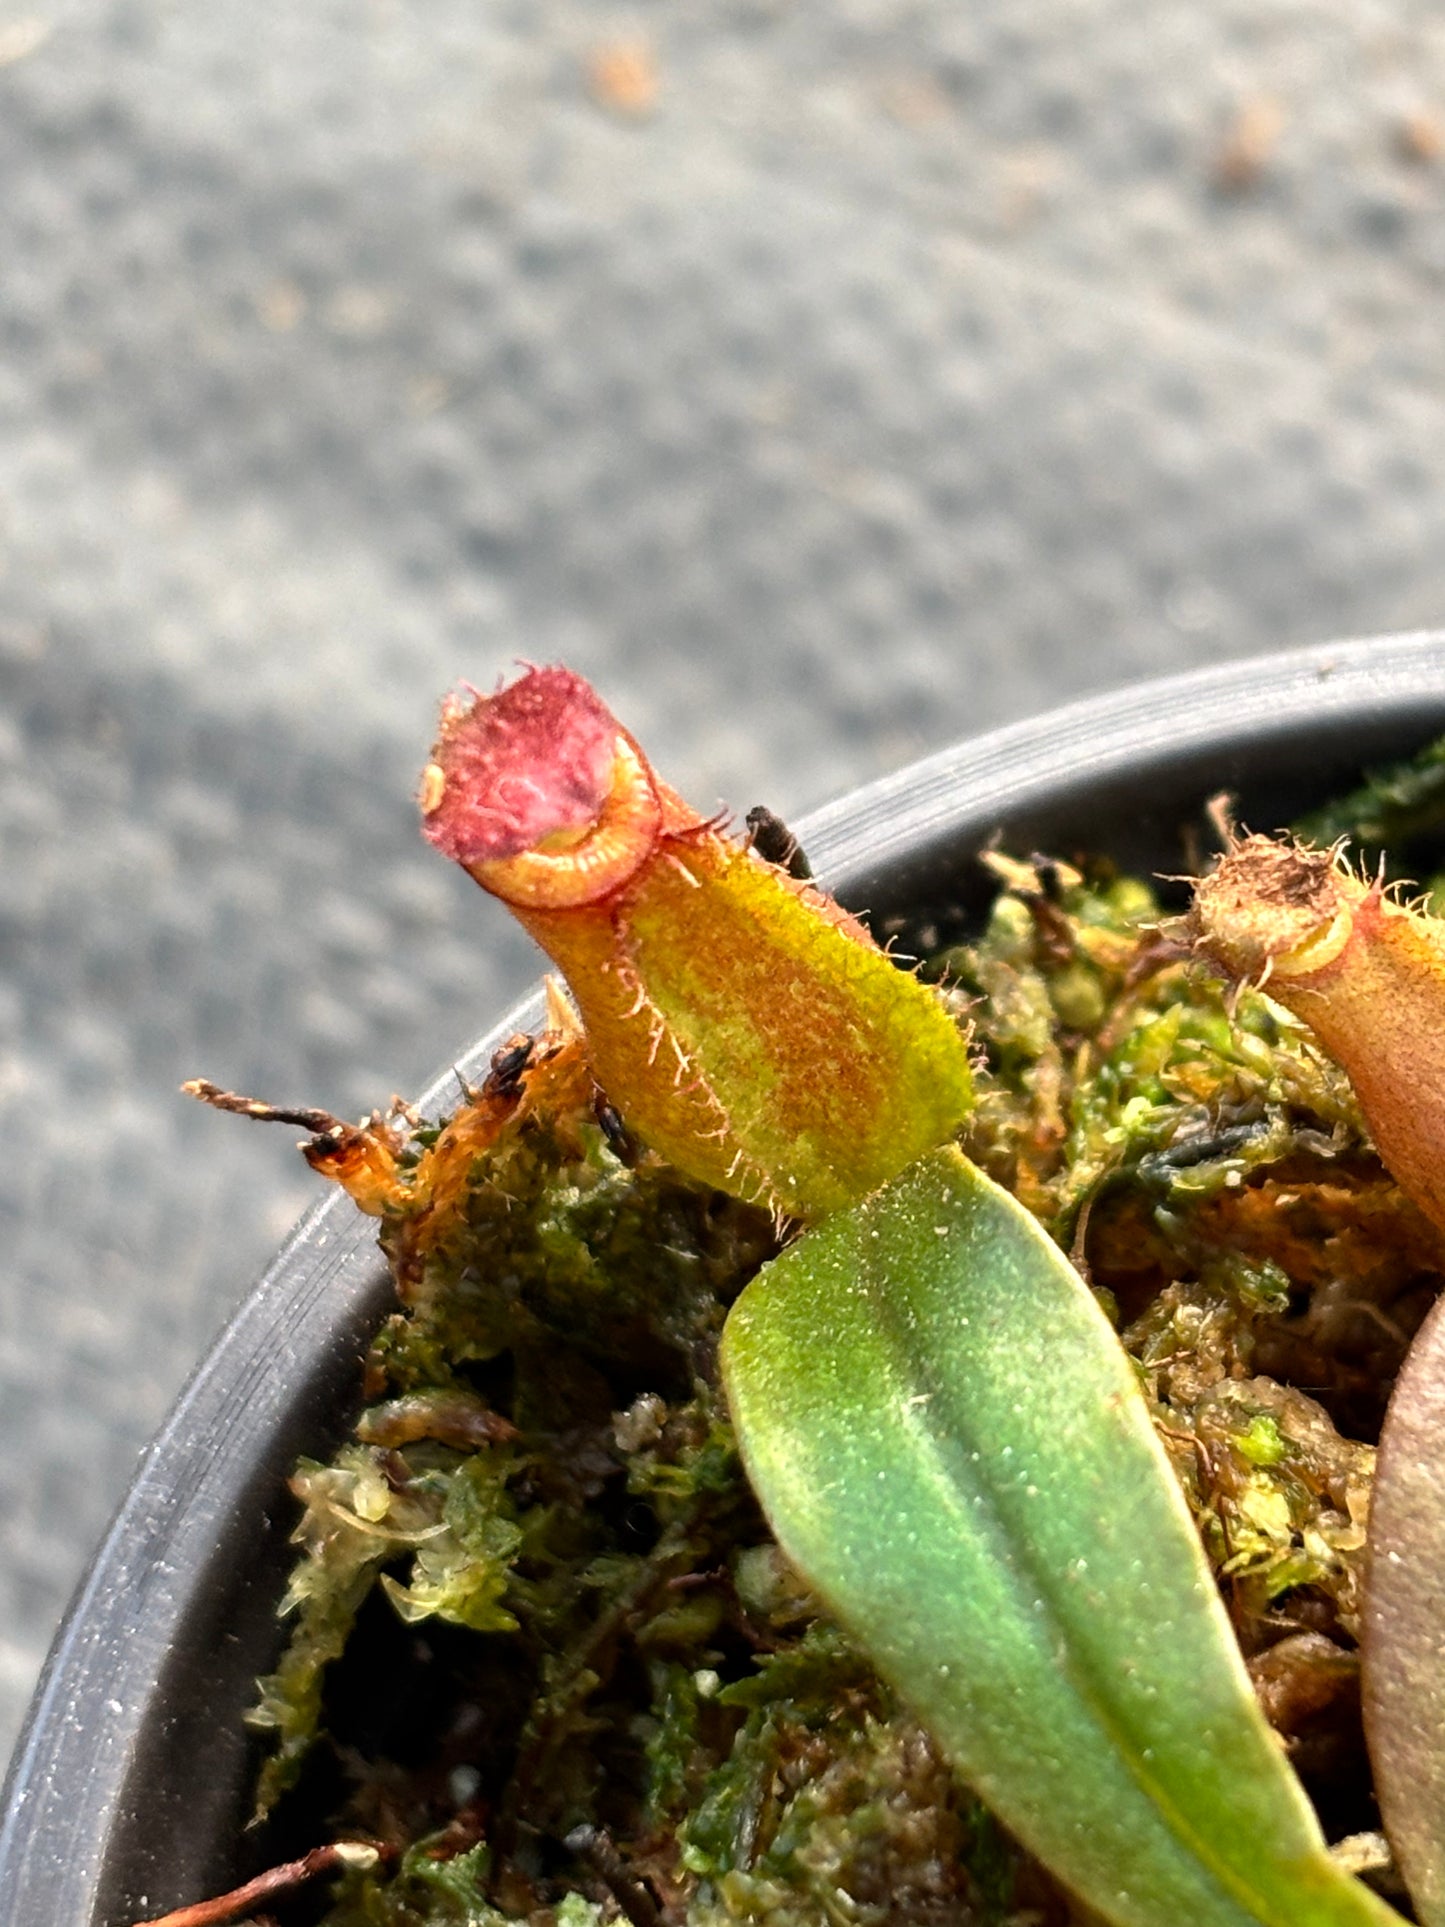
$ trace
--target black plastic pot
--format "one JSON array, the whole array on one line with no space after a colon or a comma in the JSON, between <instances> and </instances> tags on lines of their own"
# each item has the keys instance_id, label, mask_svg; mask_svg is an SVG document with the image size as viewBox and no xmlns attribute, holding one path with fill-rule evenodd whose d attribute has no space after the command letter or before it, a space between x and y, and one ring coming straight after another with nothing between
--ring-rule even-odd
<instances>
[{"instance_id":1,"label":"black plastic pot","mask_svg":"<svg viewBox=\"0 0 1445 1927\"><path fill-rule=\"evenodd\" d=\"M339 1194L308 1215L197 1373L152 1448L57 1637L7 1783L0 1825L0 1894L5 1918L30 1927L113 1927L226 1886L234 1877L251 1767L240 1716L279 1642L275 1615L293 1512L284 1481L299 1452L325 1453L342 1433L366 1337L387 1303L388 1277L374 1247L374 1229ZM1234 790L1249 824L1270 829L1353 780L1362 766L1407 754L1445 729L1445 632L1332 645L1143 685L965 743L828 806L797 827L819 872L849 904L914 929L983 905L990 891L974 853L998 831L1012 850L1108 850L1129 868L1179 870L1182 827L1218 789ZM479 1078L500 1036L540 1021L536 999L506 1017L463 1062ZM429 1094L430 1106L444 1105L456 1088L450 1072Z\"/></svg>"}]
</instances>

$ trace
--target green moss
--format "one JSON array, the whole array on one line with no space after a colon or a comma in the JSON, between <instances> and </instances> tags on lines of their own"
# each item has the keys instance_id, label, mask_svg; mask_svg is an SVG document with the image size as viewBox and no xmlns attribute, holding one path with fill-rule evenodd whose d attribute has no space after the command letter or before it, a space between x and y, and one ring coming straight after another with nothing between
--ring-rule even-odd
<instances>
[{"instance_id":1,"label":"green moss","mask_svg":"<svg viewBox=\"0 0 1445 1927\"><path fill-rule=\"evenodd\" d=\"M1000 1855L990 1833L991 1858L980 1879L970 1868L975 1804L956 1787L934 1748L916 1725L893 1709L862 1658L830 1627L815 1625L792 1649L781 1652L722 1693L724 1703L747 1711L729 1756L708 1777L681 1831L683 1867L700 1879L687 1919L697 1927L734 1923L795 1927L818 1921L875 1923L921 1918L948 1906L961 1921L986 1918L978 1909L986 1886L997 1899L1009 1892L1016 1855Z\"/></svg>"},{"instance_id":2,"label":"green moss","mask_svg":"<svg viewBox=\"0 0 1445 1927\"><path fill-rule=\"evenodd\" d=\"M1235 1449L1252 1464L1263 1467L1275 1467L1287 1456L1288 1448L1275 1419L1266 1413L1259 1413L1251 1417L1247 1425L1235 1438Z\"/></svg>"},{"instance_id":3,"label":"green moss","mask_svg":"<svg viewBox=\"0 0 1445 1927\"><path fill-rule=\"evenodd\" d=\"M405 1852L395 1870L387 1877L358 1873L346 1874L338 1886L336 1900L327 1918L332 1927L513 1927L508 1917L491 1906L486 1898L492 1860L488 1848L480 1845L461 1852L447 1852L448 1842L440 1838L420 1841Z\"/></svg>"},{"instance_id":4,"label":"green moss","mask_svg":"<svg viewBox=\"0 0 1445 1927\"><path fill-rule=\"evenodd\" d=\"M1296 827L1304 840L1325 848L1341 839L1348 839L1368 852L1399 850L1413 838L1445 826L1445 739L1439 740L1409 760L1372 773L1360 787L1302 819Z\"/></svg>"},{"instance_id":5,"label":"green moss","mask_svg":"<svg viewBox=\"0 0 1445 1927\"><path fill-rule=\"evenodd\" d=\"M288 1599L292 1641L255 1714L275 1744L261 1787L266 1806L321 1756L348 1791L342 1822L398 1849L392 1868L344 1879L328 1927L589 1927L625 1916L627 1881L654 1899L670 1927L913 1927L1065 1918L1050 1882L951 1778L924 1735L827 1620L770 1539L746 1486L716 1380L715 1351L728 1304L777 1243L769 1217L686 1181L654 1159L623 1163L586 1113L517 1127L458 1182L444 1215L394 1214L383 1233L406 1299L378 1335L368 1368L369 1415L332 1464L299 1469L301 1556ZM1307 1625L1347 1653L1353 1642L1379 1394L1439 1282L1433 1240L1378 1167L1345 1079L1266 996L1245 992L1231 1010L1220 986L1158 941L1155 896L1136 879L1017 867L979 939L932 960L969 1008L981 1064L966 1150L1021 1197L1087 1274L1131 1353L1248 1655ZM368 1691L367 1640L382 1622L385 1665L417 1663L406 1638L430 1640L428 1665L447 1668L453 1711L409 1730L402 1764L381 1740L334 1735L328 1688L345 1653L348 1693ZM1439 755L1418 784L1372 791L1378 811L1433 808Z\"/></svg>"}]
</instances>

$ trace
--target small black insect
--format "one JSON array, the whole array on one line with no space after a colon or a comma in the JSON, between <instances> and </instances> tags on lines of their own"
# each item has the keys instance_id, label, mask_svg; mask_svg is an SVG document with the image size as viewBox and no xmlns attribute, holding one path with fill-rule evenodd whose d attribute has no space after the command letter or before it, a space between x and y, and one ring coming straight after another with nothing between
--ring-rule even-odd
<instances>
[{"instance_id":1,"label":"small black insect","mask_svg":"<svg viewBox=\"0 0 1445 1927\"><path fill-rule=\"evenodd\" d=\"M514 1097L521 1088L523 1076L533 1056L536 1041L530 1036L520 1033L510 1038L506 1044L492 1054L490 1061L490 1071L483 1086L483 1095L490 1097Z\"/></svg>"},{"instance_id":2,"label":"small black insect","mask_svg":"<svg viewBox=\"0 0 1445 1927\"><path fill-rule=\"evenodd\" d=\"M562 1844L592 1869L607 1887L624 1918L635 1927L662 1927L663 1916L649 1888L630 1871L605 1830L588 1824L582 1824L572 1829L563 1839Z\"/></svg>"},{"instance_id":3,"label":"small black insect","mask_svg":"<svg viewBox=\"0 0 1445 1927\"><path fill-rule=\"evenodd\" d=\"M749 810L746 817L750 845L766 861L775 865L797 880L812 881L812 868L797 838L780 818L764 806L758 805Z\"/></svg>"},{"instance_id":4,"label":"small black insect","mask_svg":"<svg viewBox=\"0 0 1445 1927\"><path fill-rule=\"evenodd\" d=\"M597 1122L609 1147L620 1162L630 1167L636 1162L637 1147L620 1114L600 1089L594 1091L593 1110Z\"/></svg>"}]
</instances>

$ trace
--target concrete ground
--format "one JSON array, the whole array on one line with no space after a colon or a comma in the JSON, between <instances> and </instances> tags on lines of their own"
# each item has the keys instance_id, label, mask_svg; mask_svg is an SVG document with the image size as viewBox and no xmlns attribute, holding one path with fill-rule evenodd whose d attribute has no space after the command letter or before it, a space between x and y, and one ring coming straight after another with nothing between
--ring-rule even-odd
<instances>
[{"instance_id":1,"label":"concrete ground","mask_svg":"<svg viewBox=\"0 0 1445 1927\"><path fill-rule=\"evenodd\" d=\"M536 972L505 916L419 844L410 797L440 692L462 675L487 685L519 655L586 671L691 797L796 810L956 736L1130 677L1330 636L1428 625L1445 619L1445 15L1424 0L1153 0L700 0L250 1L2 0L0 22L0 1757L68 1592L151 1433L194 1361L314 1188L290 1140L185 1105L174 1088L188 1074L349 1113L418 1086Z\"/></svg>"}]
</instances>

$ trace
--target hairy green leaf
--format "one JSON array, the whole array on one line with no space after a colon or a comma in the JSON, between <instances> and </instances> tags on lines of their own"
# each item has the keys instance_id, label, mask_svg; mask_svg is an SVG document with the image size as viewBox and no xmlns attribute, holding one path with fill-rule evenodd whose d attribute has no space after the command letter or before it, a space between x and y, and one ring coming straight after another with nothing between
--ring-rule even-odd
<instances>
[{"instance_id":1,"label":"hairy green leaf","mask_svg":"<svg viewBox=\"0 0 1445 1927\"><path fill-rule=\"evenodd\" d=\"M1445 1669L1442 1665L1442 1599L1445 1595L1445 1301L1440 1301L1422 1326L1397 1381L1382 1433L1370 1513L1370 1542L1363 1615L1363 1675L1364 1709L1378 1797L1387 1832L1421 1920L1431 1927L1445 1923Z\"/></svg>"},{"instance_id":2,"label":"hairy green leaf","mask_svg":"<svg viewBox=\"0 0 1445 1927\"><path fill-rule=\"evenodd\" d=\"M735 1305L725 1336L723 1367L747 1467L782 1546L1002 1820L1098 1912L1121 1927L1379 1927L1400 1917L1331 1863L1304 1795L1259 1713L1201 1551L1127 1359L1076 1273L1019 1204L949 1148L927 1158L869 1201L814 1228L761 1273Z\"/></svg>"}]
</instances>

